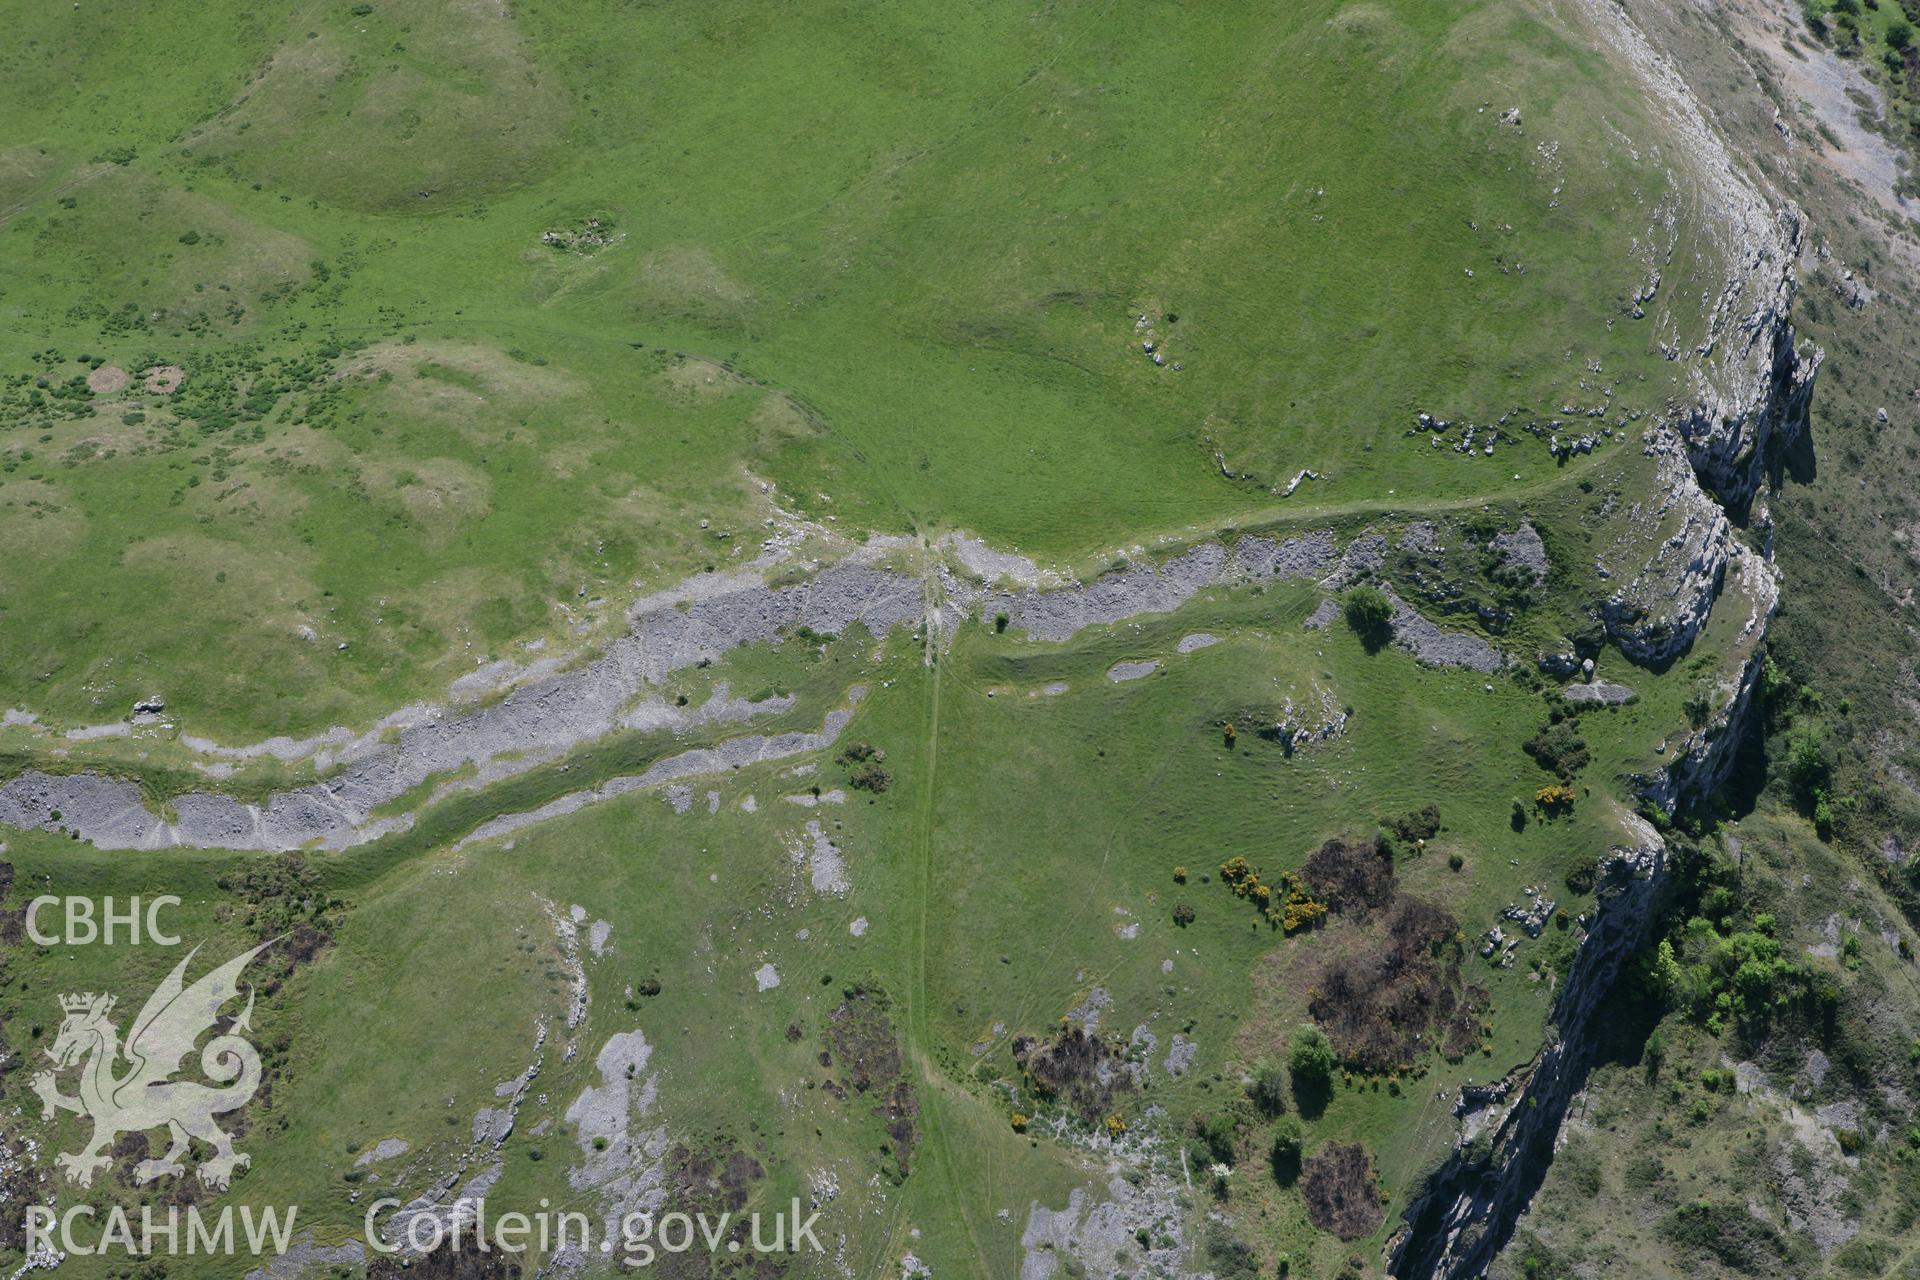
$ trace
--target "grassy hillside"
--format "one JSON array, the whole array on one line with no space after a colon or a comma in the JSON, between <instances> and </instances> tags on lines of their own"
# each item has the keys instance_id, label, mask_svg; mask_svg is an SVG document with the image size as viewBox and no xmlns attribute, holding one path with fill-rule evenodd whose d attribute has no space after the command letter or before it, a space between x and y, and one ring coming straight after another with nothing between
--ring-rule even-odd
<instances>
[{"instance_id":1,"label":"grassy hillside","mask_svg":"<svg viewBox=\"0 0 1920 1280\"><path fill-rule=\"evenodd\" d=\"M1640 104L1604 66L1523 5L1297 5L1280 14L1170 4L1124 15L1099 6L893 7L865 18L755 6L455 7L423 2L208 11L190 24L135 5L33 15L8 52L0 238L6 422L0 516L36 549L4 570L9 595L37 602L0 614L0 698L84 722L158 689L207 730L250 735L368 719L521 638L569 635L648 580L743 554L768 511L753 477L774 481L781 506L850 531L963 528L1070 562L1141 536L1262 508L1302 468L1318 474L1295 499L1466 497L1548 475L1553 459L1514 421L1495 458L1436 449L1410 431L1417 410L1484 424L1601 404L1647 410L1675 389L1656 343L1697 329L1700 292L1719 288L1718 258L1666 214L1688 195L1658 159ZM212 631L247 657L214 671L197 639ZM109 365L132 375L124 390L95 392L75 380ZM178 392L147 392L141 374L167 364L184 371ZM1645 320L1632 305L1659 259L1667 277Z\"/></svg>"},{"instance_id":2,"label":"grassy hillside","mask_svg":"<svg viewBox=\"0 0 1920 1280\"><path fill-rule=\"evenodd\" d=\"M885 634L783 626L774 640L679 662L657 683L663 727L626 726L551 756L463 761L382 804L412 825L342 852L101 854L53 829L7 833L0 935L32 892L181 894L183 932L223 955L280 934L254 1025L269 1064L232 1200L299 1204L318 1247L350 1239L375 1195L439 1193L499 1161L496 1203L601 1209L638 1185L689 1205L821 1207L834 1258L794 1260L787 1274L1366 1274L1456 1129L1450 1100L1534 1059L1640 777L1668 766L1754 652L1759 592L1730 588L1687 653L1646 669L1607 646L1600 610L1682 522L1640 432L1682 384L1727 271L1677 146L1625 76L1548 8L1527 3L806 5L334 1L165 12L130 4L23 13L0 59L0 576L0 705L33 713L0 723L0 781L31 768L133 777L157 814L210 787L247 800L346 775L327 757L216 759L184 734L231 744L369 725L497 659L579 665L622 630L637 596L780 553L778 586L857 546L939 593L979 590L977 614L941 633L918 612ZM1315 573L1215 579L1183 603L1041 640L942 537L963 529L1081 580L1271 535L1338 546ZM17 945L0 957L6 1065L42 1063L60 991L147 989L173 956ZM743 734L814 734L842 707L854 714L832 743L619 792L657 762ZM1617 707L1570 703L1537 661L1574 653L1632 690ZM1419 664L1404 631L1421 623L1492 657L1477 669ZM0 1079L41 1151L72 1144L80 1121L41 1122L24 1071ZM1366 581L1408 601L1397 645L1341 593ZM725 685L759 703L751 726L687 719ZM162 696L165 725L72 736ZM1337 1062L1324 1081L1290 1061L1324 1027ZM133 1187L123 1159L97 1195L128 1205L161 1194ZM559 804L569 812L482 839L483 823ZM592 1129L598 1092L622 1095L621 1132ZM73 1193L22 1175L0 1201ZM1503 552L1523 531L1545 568Z\"/></svg>"}]
</instances>

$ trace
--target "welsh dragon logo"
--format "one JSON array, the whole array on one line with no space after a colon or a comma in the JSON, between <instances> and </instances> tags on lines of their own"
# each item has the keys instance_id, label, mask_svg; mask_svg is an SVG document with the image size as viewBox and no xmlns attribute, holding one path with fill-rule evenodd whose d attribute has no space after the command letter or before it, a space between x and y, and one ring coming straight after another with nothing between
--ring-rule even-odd
<instances>
[{"instance_id":1,"label":"welsh dragon logo","mask_svg":"<svg viewBox=\"0 0 1920 1280\"><path fill-rule=\"evenodd\" d=\"M148 997L121 1046L117 1025L108 1019L116 998L92 993L59 997L65 1017L48 1055L55 1065L36 1074L31 1085L43 1102L43 1120L64 1109L93 1119L93 1137L79 1153L58 1153L55 1160L71 1183L89 1187L96 1171L113 1162L107 1151L118 1135L166 1128L171 1144L162 1156L141 1161L134 1169L135 1183L144 1185L162 1177L183 1175L192 1139L212 1147L215 1154L198 1164L198 1179L210 1189L225 1190L236 1170L251 1164L213 1118L244 1106L260 1086L261 1066L257 1051L241 1033L249 1031L254 995L249 987L246 1008L200 1050L200 1070L221 1088L193 1081L172 1082L202 1034L216 1026L222 1007L239 995L238 975L271 941L242 954L185 987L184 975L198 948L181 961ZM78 1097L61 1094L57 1074L79 1064ZM123 1057L128 1069L115 1074Z\"/></svg>"}]
</instances>

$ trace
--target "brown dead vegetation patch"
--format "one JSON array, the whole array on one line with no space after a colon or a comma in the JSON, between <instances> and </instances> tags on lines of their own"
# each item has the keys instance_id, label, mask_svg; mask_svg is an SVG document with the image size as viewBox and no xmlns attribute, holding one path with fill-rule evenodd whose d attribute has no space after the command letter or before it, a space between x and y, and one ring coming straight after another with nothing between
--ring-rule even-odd
<instances>
[{"instance_id":1,"label":"brown dead vegetation patch","mask_svg":"<svg viewBox=\"0 0 1920 1280\"><path fill-rule=\"evenodd\" d=\"M1303 1164L1300 1187L1310 1221L1319 1229L1333 1233L1343 1240L1359 1239L1376 1231L1385 1216L1370 1159L1363 1145L1334 1143L1329 1143Z\"/></svg>"},{"instance_id":2,"label":"brown dead vegetation patch","mask_svg":"<svg viewBox=\"0 0 1920 1280\"><path fill-rule=\"evenodd\" d=\"M24 934L25 903L8 909L5 905L15 878L14 870L10 862L0 861L0 942L11 946L19 943ZM6 969L4 953L0 953L0 974L4 974Z\"/></svg>"},{"instance_id":3,"label":"brown dead vegetation patch","mask_svg":"<svg viewBox=\"0 0 1920 1280\"><path fill-rule=\"evenodd\" d=\"M1026 1073L1036 1096L1065 1105L1085 1122L1093 1124L1112 1112L1115 1092L1131 1087L1132 1079L1119 1055L1107 1042L1076 1024L1063 1025L1050 1041L1019 1035L1012 1044L1013 1057Z\"/></svg>"},{"instance_id":4,"label":"brown dead vegetation patch","mask_svg":"<svg viewBox=\"0 0 1920 1280\"><path fill-rule=\"evenodd\" d=\"M894 1165L889 1174L897 1184L910 1172L912 1154L917 1141L918 1103L904 1070L904 1058L888 1015L888 1000L884 992L869 986L856 986L845 990L843 1001L827 1015L826 1050L819 1056L822 1067L838 1067L839 1078L829 1078L823 1087L836 1098L845 1102L851 1092L879 1098L870 1113L882 1121L889 1140L884 1149Z\"/></svg>"},{"instance_id":5,"label":"brown dead vegetation patch","mask_svg":"<svg viewBox=\"0 0 1920 1280\"><path fill-rule=\"evenodd\" d=\"M142 373L143 385L146 391L153 394L170 395L177 391L184 381L184 370L181 366L168 364L150 367Z\"/></svg>"},{"instance_id":6,"label":"brown dead vegetation patch","mask_svg":"<svg viewBox=\"0 0 1920 1280\"><path fill-rule=\"evenodd\" d=\"M700 1148L677 1142L668 1152L665 1161L666 1174L672 1186L674 1203L695 1205L702 1208L737 1212L746 1207L756 1184L765 1178L765 1168L731 1137L720 1136Z\"/></svg>"},{"instance_id":7,"label":"brown dead vegetation patch","mask_svg":"<svg viewBox=\"0 0 1920 1280\"><path fill-rule=\"evenodd\" d=\"M704 1214L707 1220L718 1223L714 1256L750 1257L749 1216L742 1213L765 1178L765 1168L733 1138L722 1133L700 1146L677 1144L668 1151L665 1161L667 1201L691 1214ZM746 1273L713 1270L712 1258L703 1250L680 1254L661 1252L648 1274L657 1274L669 1280L706 1280L715 1274L737 1275Z\"/></svg>"},{"instance_id":8,"label":"brown dead vegetation patch","mask_svg":"<svg viewBox=\"0 0 1920 1280\"><path fill-rule=\"evenodd\" d=\"M843 1001L828 1014L826 1039L829 1053L848 1083L855 1091L864 1093L901 1075L903 1061L887 1012L887 1001L884 993L865 987L853 987L846 992Z\"/></svg>"},{"instance_id":9,"label":"brown dead vegetation patch","mask_svg":"<svg viewBox=\"0 0 1920 1280\"><path fill-rule=\"evenodd\" d=\"M1457 1040L1455 1021L1474 1017L1475 999L1461 988L1457 923L1447 911L1418 899L1400 897L1363 926L1327 937L1321 968L1312 983L1308 1010L1329 1036L1344 1062L1359 1070L1376 1073L1408 1069L1429 1041L1429 1031L1439 1022L1448 1041Z\"/></svg>"},{"instance_id":10,"label":"brown dead vegetation patch","mask_svg":"<svg viewBox=\"0 0 1920 1280\"><path fill-rule=\"evenodd\" d=\"M1311 857L1302 872L1303 878L1314 891L1315 897L1326 902L1331 911L1362 920L1375 910L1387 905L1395 897L1394 869L1391 851L1377 838L1352 841L1337 837L1327 840Z\"/></svg>"},{"instance_id":11,"label":"brown dead vegetation patch","mask_svg":"<svg viewBox=\"0 0 1920 1280\"><path fill-rule=\"evenodd\" d=\"M1316 951L1318 967L1309 980L1309 1011L1349 1067L1372 1074L1408 1070L1427 1047L1436 1043L1447 1057L1457 1059L1475 1044L1488 993L1461 981L1462 952L1455 918L1439 906L1398 893L1392 844L1379 838L1354 841L1336 837L1325 842L1304 867L1302 877L1348 926L1325 934Z\"/></svg>"},{"instance_id":12,"label":"brown dead vegetation patch","mask_svg":"<svg viewBox=\"0 0 1920 1280\"><path fill-rule=\"evenodd\" d=\"M912 1154L917 1138L917 1100L910 1084L904 1079L895 1081L880 1103L871 1112L883 1121L891 1143L891 1153L897 1167L897 1177L903 1180L910 1171Z\"/></svg>"},{"instance_id":13,"label":"brown dead vegetation patch","mask_svg":"<svg viewBox=\"0 0 1920 1280\"><path fill-rule=\"evenodd\" d=\"M458 1246L448 1242L423 1254L378 1255L370 1262L366 1273L370 1280L475 1280L515 1280L523 1274L520 1264L498 1250L485 1251L467 1234Z\"/></svg>"},{"instance_id":14,"label":"brown dead vegetation patch","mask_svg":"<svg viewBox=\"0 0 1920 1280\"><path fill-rule=\"evenodd\" d=\"M128 385L130 380L127 371L115 365L103 365L90 371L87 377L88 388L96 395L112 395L124 390Z\"/></svg>"}]
</instances>

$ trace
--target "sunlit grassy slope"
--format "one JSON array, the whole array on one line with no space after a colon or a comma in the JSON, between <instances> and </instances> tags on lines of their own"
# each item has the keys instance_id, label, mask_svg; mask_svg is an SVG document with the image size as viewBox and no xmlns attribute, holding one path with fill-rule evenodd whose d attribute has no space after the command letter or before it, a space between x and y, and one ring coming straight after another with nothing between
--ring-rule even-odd
<instances>
[{"instance_id":1,"label":"sunlit grassy slope","mask_svg":"<svg viewBox=\"0 0 1920 1280\"><path fill-rule=\"evenodd\" d=\"M1653 405L1672 388L1649 321L1629 316L1664 199L1681 196L1634 94L1569 35L1522 4L892 6L872 11L733 5L386 3L218 6L180 16L130 3L18 14L0 70L0 528L19 553L0 566L0 699L86 720L157 688L209 729L249 734L368 718L524 638L600 628L633 588L750 551L768 498L849 531L962 528L1071 561L1164 528L1220 523L1264 505L1302 467L1322 475L1298 500L1459 498L1537 479L1551 463L1533 440L1466 458L1404 436L1418 409L1487 423L1517 406ZM1682 216L1666 277L1683 337L1719 265ZM72 380L103 363L135 375L128 391L94 395ZM140 370L171 362L187 374L174 397L144 393Z\"/></svg>"}]
</instances>

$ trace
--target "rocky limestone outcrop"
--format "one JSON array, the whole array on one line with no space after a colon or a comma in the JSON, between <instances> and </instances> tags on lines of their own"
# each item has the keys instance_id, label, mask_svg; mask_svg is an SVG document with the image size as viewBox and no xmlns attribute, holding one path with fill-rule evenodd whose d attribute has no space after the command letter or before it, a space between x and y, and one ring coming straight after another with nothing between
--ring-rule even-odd
<instances>
[{"instance_id":1,"label":"rocky limestone outcrop","mask_svg":"<svg viewBox=\"0 0 1920 1280\"><path fill-rule=\"evenodd\" d=\"M1690 461L1705 484L1729 507L1744 508L1758 491L1771 450L1788 445L1806 427L1811 396L1823 351L1798 341L1789 316L1798 281L1794 271L1805 223L1798 210L1785 206L1764 222L1757 217L1747 219L1748 241L1738 244L1735 270L1711 316L1708 338L1697 351L1692 403L1672 406L1668 419L1685 443Z\"/></svg>"},{"instance_id":2,"label":"rocky limestone outcrop","mask_svg":"<svg viewBox=\"0 0 1920 1280\"><path fill-rule=\"evenodd\" d=\"M1757 554L1743 550L1735 569L1749 590L1754 609L1748 624L1746 659L1734 681L1716 687L1716 699L1705 722L1674 747L1672 761L1666 768L1635 780L1644 799L1669 814L1704 802L1728 781L1737 757L1737 745L1748 731L1756 705L1755 692L1765 660L1758 643L1778 604L1777 570Z\"/></svg>"},{"instance_id":3,"label":"rocky limestone outcrop","mask_svg":"<svg viewBox=\"0 0 1920 1280\"><path fill-rule=\"evenodd\" d=\"M1603 864L1599 906L1554 1007L1554 1036L1527 1070L1499 1085L1464 1092L1456 1112L1467 1121L1457 1148L1428 1179L1405 1213L1405 1223L1387 1243L1387 1273L1398 1280L1462 1280L1482 1276L1544 1179L1567 1106L1583 1086L1594 1061L1595 1017L1626 963L1644 945L1666 877L1666 848L1652 828L1639 824L1635 846L1616 848Z\"/></svg>"},{"instance_id":4,"label":"rocky limestone outcrop","mask_svg":"<svg viewBox=\"0 0 1920 1280\"><path fill-rule=\"evenodd\" d=\"M1806 221L1799 210L1766 190L1753 167L1736 158L1673 60L1657 50L1618 0L1583 0L1580 9L1599 40L1641 83L1647 108L1660 120L1696 191L1702 229L1716 241L1728 274L1706 317L1704 336L1689 351L1669 350L1674 359L1687 359L1692 395L1669 405L1664 420L1684 443L1690 462L1708 488L1732 508L1743 509L1758 489L1769 451L1788 442L1803 429L1822 351L1798 343L1789 316L1797 285L1795 269Z\"/></svg>"},{"instance_id":5,"label":"rocky limestone outcrop","mask_svg":"<svg viewBox=\"0 0 1920 1280\"><path fill-rule=\"evenodd\" d=\"M410 817L377 817L376 811L433 778L473 766L483 784L554 761L573 748L622 729L681 729L746 720L760 712L785 708L718 697L689 714L642 697L673 672L718 659L740 647L774 641L783 629L802 625L834 636L857 624L875 636L923 621L926 607L920 578L857 564L835 564L796 584L773 587L755 575L697 576L681 587L642 599L630 612L630 630L593 662L517 686L499 700L461 713L438 707L415 708L387 734L367 735L338 751L317 754L316 767L340 766L322 781L271 795L263 804L247 805L219 792L194 792L173 798L171 819L148 809L136 783L91 773L51 774L30 770L0 785L0 825L72 830L101 849L146 849L174 847L286 850L313 845L334 850L349 847L408 826Z\"/></svg>"},{"instance_id":6,"label":"rocky limestone outcrop","mask_svg":"<svg viewBox=\"0 0 1920 1280\"><path fill-rule=\"evenodd\" d=\"M1667 662L1686 652L1707 620L1721 588L1727 564L1739 547L1726 511L1702 489L1675 438L1658 429L1648 441L1648 452L1657 458L1656 489L1662 495L1657 506L1639 520L1652 530L1670 529L1628 581L1601 604L1601 615L1609 635L1629 658L1646 665Z\"/></svg>"}]
</instances>

